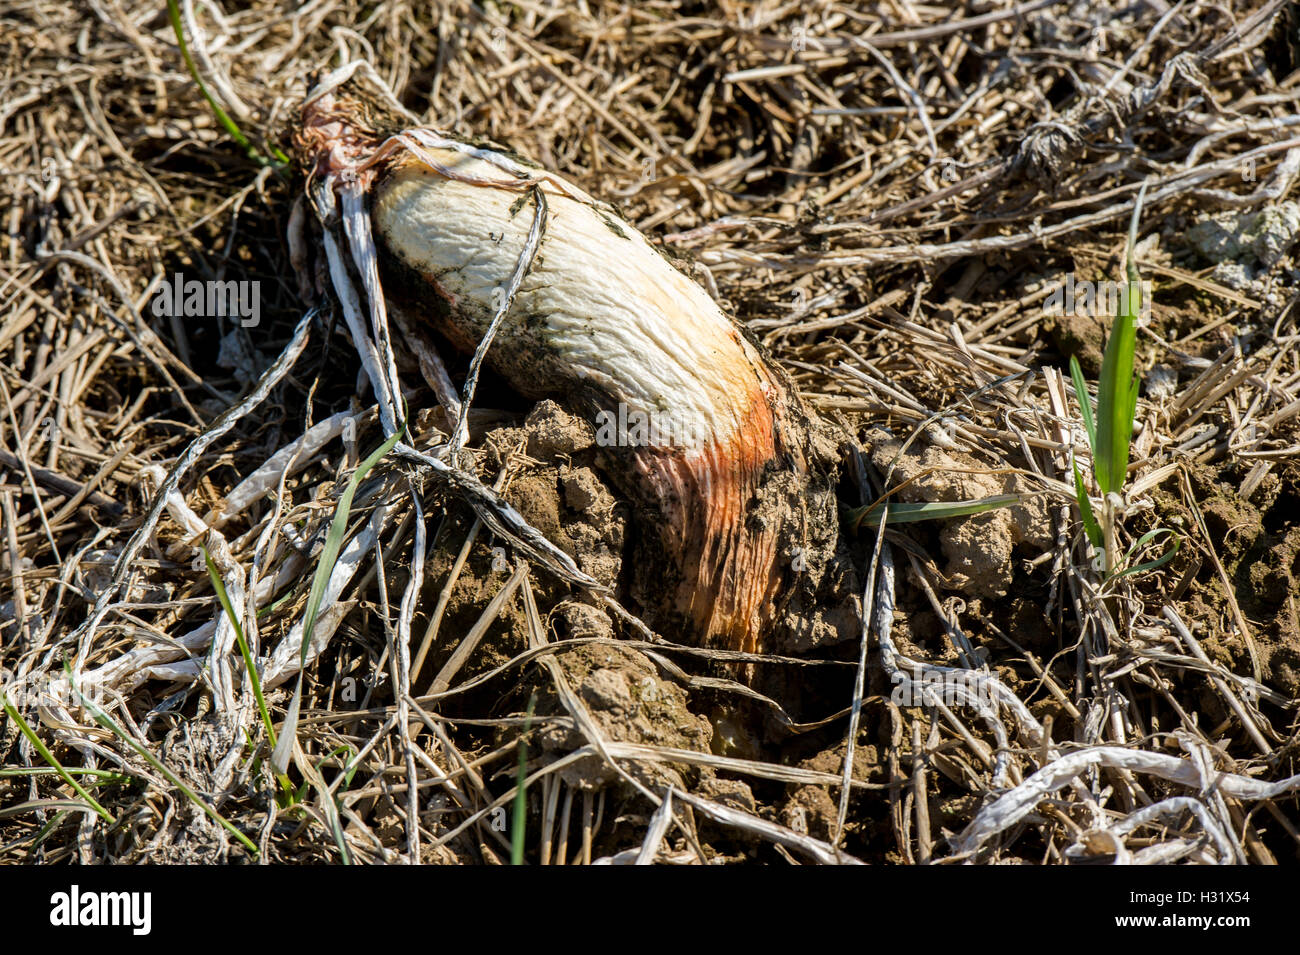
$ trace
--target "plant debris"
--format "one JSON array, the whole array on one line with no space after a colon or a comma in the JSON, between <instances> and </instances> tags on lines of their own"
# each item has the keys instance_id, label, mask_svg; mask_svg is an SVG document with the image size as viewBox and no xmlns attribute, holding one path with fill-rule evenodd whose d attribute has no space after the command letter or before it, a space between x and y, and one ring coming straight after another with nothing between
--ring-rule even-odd
<instances>
[{"instance_id":1,"label":"plant debris","mask_svg":"<svg viewBox=\"0 0 1300 955\"><path fill-rule=\"evenodd\" d=\"M9 68L0 79L0 158L6 185L0 262L0 860L12 862L504 862L518 844L527 863L1274 864L1300 851L1300 339L1295 186L1300 163L1296 17L1282 0L1135 4L999 0L932 5L489 4L403 0L178 4L195 69L250 148L231 138L192 79L161 4L34 1L0 12ZM591 407L501 364L407 314L394 283L390 325L373 319L380 262L352 256L367 207L358 181L327 197L276 156L289 153L307 91L346 63L377 75L383 112L508 158L554 187L524 189L490 282L526 294L527 237L576 192L602 200L602 242L636 234L766 361L792 407L806 407L818 502L778 467L779 501L818 519L784 527L769 556L780 572L763 641L702 640L653 516L622 458L601 446ZM1125 576L1105 573L1079 519L1071 460L1092 464L1068 359L1095 376L1113 314L1091 293L1052 313L1054 295L1123 280L1127 225L1144 186L1135 267L1154 287L1135 345L1142 379L1117 538ZM970 501L1007 493L1016 506L936 522L849 521L871 505ZM356 485L345 516L334 520L361 462L397 434L401 440ZM236 636L246 638L277 739L266 730ZM1155 567L1158 528L1179 536L1175 557ZM209 554L239 627L218 601L203 555ZM317 569L320 613L305 621ZM524 829L509 819L523 784Z\"/></svg>"}]
</instances>

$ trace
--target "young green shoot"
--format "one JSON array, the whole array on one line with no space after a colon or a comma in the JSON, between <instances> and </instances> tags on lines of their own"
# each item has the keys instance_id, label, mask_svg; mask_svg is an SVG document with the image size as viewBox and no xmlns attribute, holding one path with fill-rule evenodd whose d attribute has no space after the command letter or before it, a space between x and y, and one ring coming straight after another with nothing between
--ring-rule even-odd
<instances>
[{"instance_id":1,"label":"young green shoot","mask_svg":"<svg viewBox=\"0 0 1300 955\"><path fill-rule=\"evenodd\" d=\"M972 500L931 502L904 502L876 503L850 511L850 520L855 531L859 530L861 526L879 526L883 514L887 524L907 523L928 520L943 520L983 513L1021 503L1033 495L1025 494L1003 494Z\"/></svg>"},{"instance_id":2,"label":"young green shoot","mask_svg":"<svg viewBox=\"0 0 1300 955\"><path fill-rule=\"evenodd\" d=\"M225 613L235 632L236 639L265 730L272 750L276 747L277 738L263 692L257 668L237 614L235 613L222 579L215 564L206 548L201 548L211 582ZM287 794L292 793L292 785L286 774L280 773L278 778L282 791Z\"/></svg>"},{"instance_id":3,"label":"young green shoot","mask_svg":"<svg viewBox=\"0 0 1300 955\"><path fill-rule=\"evenodd\" d=\"M1171 531L1161 528L1144 535L1121 559L1117 534L1124 510L1124 495L1141 378L1135 368L1136 338L1139 316L1148 303L1143 303L1140 277L1134 256L1138 226L1147 188L1144 182L1135 200L1126 243L1126 292L1120 295L1117 312L1105 345L1097 390L1097 403L1095 415L1077 357L1071 356L1070 371L1093 460L1093 477L1102 496L1100 518L1093 509L1079 465L1071 458L1077 500L1086 535L1094 547L1101 552L1105 580L1141 570L1155 568L1173 558L1180 541ZM1162 534L1173 538L1173 548L1158 559L1121 572L1120 565Z\"/></svg>"},{"instance_id":4,"label":"young green shoot","mask_svg":"<svg viewBox=\"0 0 1300 955\"><path fill-rule=\"evenodd\" d=\"M519 739L518 748L517 786L514 799L511 838L511 855L512 865L522 865L524 860L526 825L526 787L527 737L530 731L537 695L535 690L531 693L527 706L523 731Z\"/></svg>"},{"instance_id":5,"label":"young green shoot","mask_svg":"<svg viewBox=\"0 0 1300 955\"><path fill-rule=\"evenodd\" d=\"M284 153L273 146L270 150L274 157L274 163L262 156L211 94L203 80L189 50L182 26L180 9L177 0L167 0L167 12L183 59L187 69L219 123L252 160L262 165L271 165L277 167L287 166L290 161Z\"/></svg>"},{"instance_id":6,"label":"young green shoot","mask_svg":"<svg viewBox=\"0 0 1300 955\"><path fill-rule=\"evenodd\" d=\"M69 667L65 661L65 673L79 701L99 724L131 748L156 771L165 778L210 819L228 831L255 857L258 853L257 846L242 832L221 815L177 775L144 746L128 733L95 701L81 692Z\"/></svg>"},{"instance_id":7,"label":"young green shoot","mask_svg":"<svg viewBox=\"0 0 1300 955\"><path fill-rule=\"evenodd\" d=\"M344 490L333 518L314 574L303 623L299 667L294 695L291 700L281 732L272 754L272 764L278 774L286 774L293 749L303 688L303 673L306 668L312 636L325 590L342 548L353 498L360 483L368 472L393 448L404 432L405 425L399 428L356 469Z\"/></svg>"},{"instance_id":8,"label":"young green shoot","mask_svg":"<svg viewBox=\"0 0 1300 955\"><path fill-rule=\"evenodd\" d=\"M40 755L53 769L81 798L88 806L110 824L115 824L116 820L71 774L57 759L34 732L9 699L2 689L0 689L0 704L10 720L15 724Z\"/></svg>"}]
</instances>

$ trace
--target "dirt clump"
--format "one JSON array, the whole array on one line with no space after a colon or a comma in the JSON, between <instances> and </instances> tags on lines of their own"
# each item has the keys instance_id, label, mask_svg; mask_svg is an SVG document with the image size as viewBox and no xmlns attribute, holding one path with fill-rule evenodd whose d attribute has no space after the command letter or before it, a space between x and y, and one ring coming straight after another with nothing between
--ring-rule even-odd
<instances>
[{"instance_id":1,"label":"dirt clump","mask_svg":"<svg viewBox=\"0 0 1300 955\"><path fill-rule=\"evenodd\" d=\"M579 702L584 706L605 740L707 752L712 731L708 720L691 712L685 690L660 676L658 669L644 654L627 647L605 643L580 646L557 653L555 658ZM583 789L597 789L619 779L617 772L598 756L589 756L559 771L567 784ZM698 778L698 773L657 762L622 761L632 776L648 786L673 785L683 790L687 780ZM550 727L541 734L541 748L556 759L588 743L578 728L568 725ZM537 711L544 714L568 715L547 679Z\"/></svg>"},{"instance_id":2,"label":"dirt clump","mask_svg":"<svg viewBox=\"0 0 1300 955\"><path fill-rule=\"evenodd\" d=\"M588 422L567 412L553 401L545 400L535 406L520 427L504 427L488 433L487 444L495 450L493 463L502 467L510 454L522 454L528 459L503 494L537 530L575 559L580 569L611 588L617 587L622 568L628 510L595 468L594 430Z\"/></svg>"},{"instance_id":3,"label":"dirt clump","mask_svg":"<svg viewBox=\"0 0 1300 955\"><path fill-rule=\"evenodd\" d=\"M1251 632L1249 642L1241 633L1214 562L1205 558L1189 586L1187 617L1198 626L1198 637L1207 656L1235 672L1251 672L1256 658L1263 683L1292 700L1300 697L1300 525L1295 518L1300 492L1300 468L1284 466L1266 478L1248 500L1241 495L1239 468L1229 465L1190 465L1188 476L1211 543ZM1154 496L1163 523L1196 526L1182 499L1163 490ZM1212 709L1218 706L1207 692L1204 705Z\"/></svg>"},{"instance_id":4,"label":"dirt clump","mask_svg":"<svg viewBox=\"0 0 1300 955\"><path fill-rule=\"evenodd\" d=\"M779 814L781 821L792 830L826 841L833 836L838 814L837 796L833 796L826 785L804 784L789 787L788 794ZM861 744L855 747L852 775L855 781L880 783L884 775L878 746ZM842 741L798 763L799 768L839 776L843 773L847 744Z\"/></svg>"},{"instance_id":5,"label":"dirt clump","mask_svg":"<svg viewBox=\"0 0 1300 955\"><path fill-rule=\"evenodd\" d=\"M947 564L942 570L949 588L974 596L1005 597L1014 579L1013 552L1021 546L1040 552L1053 544L1052 524L1044 498L1029 497L1011 506L980 514L947 521L938 535ZM903 441L878 428L866 434L872 462L883 474L888 474L890 487L902 486L895 498L905 502L945 502L971 500L1006 494L1027 494L1032 490L1020 475L988 473L990 469L967 452L914 443L903 451Z\"/></svg>"},{"instance_id":6,"label":"dirt clump","mask_svg":"<svg viewBox=\"0 0 1300 955\"><path fill-rule=\"evenodd\" d=\"M491 450L483 472L488 479L514 455L524 459L502 495L535 527L575 560L581 569L621 595L633 609L645 612L651 625L674 640L685 632L683 622L661 613L662 607L649 601L664 585L663 562L652 559L657 547L652 530L634 525L646 517L646 511L626 496L611 475L620 464L595 444L593 425L548 399L536 404L521 424L500 427L487 432L484 443ZM776 472L753 502L747 520L755 525L786 526L798 510L809 513L797 536L791 534L781 555L785 576L774 616L766 631L766 647L773 652L800 654L855 638L860 633L854 600L860 589L850 541L842 535L833 495L822 494L828 506L814 514L805 502L806 489L791 477ZM818 430L810 439L818 460L834 460L839 453L833 437ZM828 488L836 476L833 469L817 478Z\"/></svg>"},{"instance_id":7,"label":"dirt clump","mask_svg":"<svg viewBox=\"0 0 1300 955\"><path fill-rule=\"evenodd\" d=\"M1042 329L1064 358L1077 357L1083 370L1089 375L1096 375L1100 370L1104 346L1109 327L1113 317L1094 313L1078 312L1077 313L1049 314L1043 320Z\"/></svg>"}]
</instances>

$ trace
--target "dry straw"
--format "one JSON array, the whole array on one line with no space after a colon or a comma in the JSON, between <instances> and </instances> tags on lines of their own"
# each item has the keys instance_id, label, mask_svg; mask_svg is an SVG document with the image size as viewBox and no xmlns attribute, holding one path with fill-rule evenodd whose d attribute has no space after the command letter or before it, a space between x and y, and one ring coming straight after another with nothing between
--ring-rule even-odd
<instances>
[{"instance_id":1,"label":"dry straw","mask_svg":"<svg viewBox=\"0 0 1300 955\"><path fill-rule=\"evenodd\" d=\"M759 337L801 400L839 431L845 507L934 503L960 477L964 500L1014 494L1017 507L930 524L865 526L855 556L862 589L855 648L754 654L659 633L508 502L536 459L484 443L496 418L450 357L386 322L360 189L309 193L333 228L315 249L285 242L311 218L300 181L251 159L212 117L157 3L33 2L0 13L15 59L0 83L0 159L9 189L0 232L0 658L10 704L0 728L0 859L55 862L210 860L500 862L513 846L500 826L522 785L527 805L526 861L690 864L760 857L772 861L1270 863L1296 853L1296 588L1286 501L1295 501L1300 417L1296 276L1284 227L1300 162L1295 24L1278 0L1150 5L1029 3L743 6L703 16L676 3L478 6L338 3L176 4L196 73L259 155L272 156L310 84L345 62L370 63L415 126L508 143L591 195L605 198ZM1175 518L1184 546L1167 565L1109 581L1091 565L1070 458L1090 463L1076 386L1056 369L1077 349L1090 376L1088 322L1047 323L1042 306L1063 276L1120 279L1126 230L1141 186L1147 187L1134 264L1155 283L1154 320L1135 335L1147 389L1138 399L1116 555ZM820 750L806 765L782 742L726 750L621 735L574 656L636 654L652 684L701 711L734 712ZM196 279L262 281L262 325L157 316L146 306L176 270ZM961 530L1015 519L1037 506L1049 531L1004 556L1012 592L981 591L942 550ZM241 636L278 732L301 674L290 799L279 790ZM1206 215L1263 229L1259 247L1208 261L1187 236ZM566 599L602 611L613 633L565 630ZM366 474L357 467L406 421L411 433ZM531 688L540 687L522 779L517 762ZM509 574L479 573L497 541L510 547ZM489 586L473 608L452 593L468 579ZM201 560L206 548L228 598L225 611ZM925 696L957 673L962 694ZM439 398L447 414L414 423ZM540 202L520 214L544 229ZM320 313L305 303L331 286Z\"/></svg>"}]
</instances>

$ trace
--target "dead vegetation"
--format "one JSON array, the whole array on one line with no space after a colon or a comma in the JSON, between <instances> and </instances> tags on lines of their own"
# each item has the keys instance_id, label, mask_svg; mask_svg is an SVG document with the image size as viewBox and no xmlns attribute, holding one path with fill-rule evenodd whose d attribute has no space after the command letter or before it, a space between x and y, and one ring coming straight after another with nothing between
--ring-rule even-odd
<instances>
[{"instance_id":1,"label":"dead vegetation","mask_svg":"<svg viewBox=\"0 0 1300 955\"><path fill-rule=\"evenodd\" d=\"M213 95L265 156L274 154L315 70L370 61L410 111L459 135L503 142L611 202L752 328L841 440L844 506L1018 494L1017 508L945 522L862 530L855 555L863 589L855 620L823 620L763 657L699 649L645 627L621 588L637 525L580 425L483 377L459 460L439 457L456 427L424 381L422 357L397 346L399 382L419 409L411 444L359 481L331 591L314 628L287 794L278 787L252 687L198 549L210 552L260 669L274 726L281 728L297 674L311 580L350 477L384 438L383 416L335 307L307 312L285 237L301 181L251 159L224 134L183 65L161 3L13 1L0 5L0 163L7 184L0 261L0 653L7 699L71 777L59 777L10 713L0 724L0 860L495 862L509 859L521 739L526 740L528 862L1275 862L1297 857L1297 699L1300 695L1300 272L1292 253L1300 226L1293 190L1300 163L1300 22L1283 2L848 4L253 3L234 13L213 2L181 2L194 56ZM1069 455L1087 456L1067 356L1095 375L1107 316L1045 313L1060 282L1117 279L1132 200L1148 184L1136 258L1156 303L1137 345L1144 380L1122 536L1127 546L1158 526L1176 529L1182 546L1169 564L1107 582L1096 572L1074 508ZM184 279L259 282L257 322L156 313L161 284ZM443 353L458 385L468 361Z\"/></svg>"}]
</instances>

